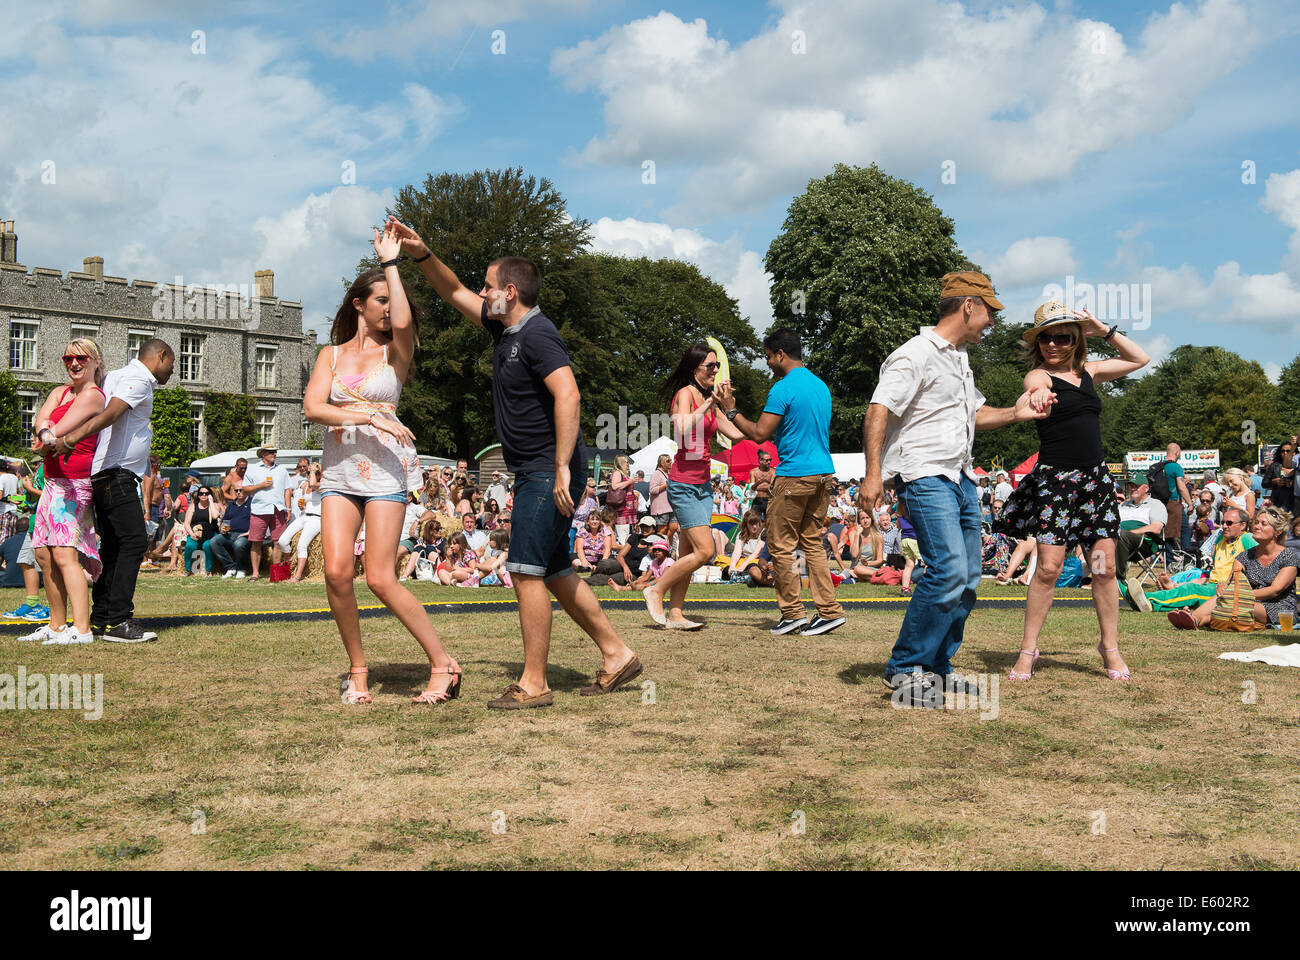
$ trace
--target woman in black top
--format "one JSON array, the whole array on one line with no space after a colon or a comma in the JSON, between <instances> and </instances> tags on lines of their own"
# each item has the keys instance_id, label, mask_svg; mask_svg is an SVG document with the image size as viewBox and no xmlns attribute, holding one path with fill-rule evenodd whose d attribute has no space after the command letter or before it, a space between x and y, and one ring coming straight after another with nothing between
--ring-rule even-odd
<instances>
[{"instance_id":1,"label":"woman in black top","mask_svg":"<svg viewBox=\"0 0 1300 960\"><path fill-rule=\"evenodd\" d=\"M1032 368L1023 380L1037 410L1056 400L1048 417L1036 422L1040 443L1038 465L1018 486L994 524L994 531L1019 539L1034 537L1038 542L1036 571L1029 584L1022 649L1009 679L1029 679L1038 656L1038 638L1053 600L1054 589L1066 555L1081 544L1089 555L1093 597L1102 636L1098 648L1110 679L1125 680L1131 675L1117 648L1118 598L1114 549L1120 528L1116 492L1103 459L1099 420L1101 405L1093 384L1124 377L1149 363L1148 355L1132 341L1085 312L1071 312L1059 301L1049 301L1037 309L1033 325L1023 334ZM1087 336L1105 338L1120 352L1120 358L1087 361Z\"/></svg>"}]
</instances>

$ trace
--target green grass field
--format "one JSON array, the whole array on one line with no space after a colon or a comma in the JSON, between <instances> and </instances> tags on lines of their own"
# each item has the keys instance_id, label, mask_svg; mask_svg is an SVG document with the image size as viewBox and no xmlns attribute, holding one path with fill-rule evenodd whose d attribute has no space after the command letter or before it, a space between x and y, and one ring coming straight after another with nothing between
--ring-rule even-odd
<instances>
[{"instance_id":1,"label":"green grass field","mask_svg":"<svg viewBox=\"0 0 1300 960\"><path fill-rule=\"evenodd\" d=\"M0 866L8 868L909 868L1295 868L1300 863L1297 675L1288 669L1216 660L1217 653L1277 643L1278 634L1178 633L1161 616L1121 613L1121 646L1135 675L1131 684L1112 683L1100 669L1092 608L1057 609L1049 619L1034 681L1014 686L1005 679L1019 645L1022 612L987 608L972 615L957 666L998 677L997 701L963 711L896 710L879 679L903 611L853 608L847 627L819 638L770 637L771 613L745 609L700 610L708 628L696 634L659 631L642 612L619 609L610 618L645 662L644 684L602 699L579 696L598 663L593 646L557 613L550 679L558 700L550 709L498 714L484 705L518 674L522 657L515 611L434 615L435 626L465 670L464 698L433 709L409 703L428 675L419 647L389 616L363 620L374 704L344 708L336 692L347 662L331 620L174 628L153 644L42 648L0 636L0 672L103 674L104 708L98 721L67 710L0 710ZM141 576L137 615L323 608L323 588L168 578ZM418 584L423 601L512 598L509 590L450 590ZM698 595L772 599L771 592L711 586ZM884 588L854 586L841 596L896 596ZM1020 595L1020 589L989 586L983 595ZM19 603L18 591L2 591L3 610Z\"/></svg>"}]
</instances>

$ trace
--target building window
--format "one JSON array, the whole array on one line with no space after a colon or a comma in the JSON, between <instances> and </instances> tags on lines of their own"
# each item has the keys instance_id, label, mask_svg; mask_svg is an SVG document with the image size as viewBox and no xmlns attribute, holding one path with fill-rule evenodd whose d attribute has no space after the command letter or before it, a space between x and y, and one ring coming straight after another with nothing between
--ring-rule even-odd
<instances>
[{"instance_id":1,"label":"building window","mask_svg":"<svg viewBox=\"0 0 1300 960\"><path fill-rule=\"evenodd\" d=\"M82 324L72 323L70 330L70 340L86 339L98 342L99 328L95 325Z\"/></svg>"},{"instance_id":2,"label":"building window","mask_svg":"<svg viewBox=\"0 0 1300 960\"><path fill-rule=\"evenodd\" d=\"M37 342L38 322L10 321L10 368L34 370L39 368Z\"/></svg>"},{"instance_id":3,"label":"building window","mask_svg":"<svg viewBox=\"0 0 1300 960\"><path fill-rule=\"evenodd\" d=\"M190 446L192 450L197 451L202 450L203 415L204 409L204 404L191 404Z\"/></svg>"},{"instance_id":4,"label":"building window","mask_svg":"<svg viewBox=\"0 0 1300 960\"><path fill-rule=\"evenodd\" d=\"M255 414L255 425L262 445L274 444L275 408L257 408Z\"/></svg>"},{"instance_id":5,"label":"building window","mask_svg":"<svg viewBox=\"0 0 1300 960\"><path fill-rule=\"evenodd\" d=\"M150 331L130 330L128 334L127 357L128 361L139 358L140 351L145 342L154 337L154 333Z\"/></svg>"},{"instance_id":6,"label":"building window","mask_svg":"<svg viewBox=\"0 0 1300 960\"><path fill-rule=\"evenodd\" d=\"M34 419L40 405L40 399L39 394L21 391L18 394L20 409L20 418L24 437L30 437L33 431Z\"/></svg>"},{"instance_id":7,"label":"building window","mask_svg":"<svg viewBox=\"0 0 1300 960\"><path fill-rule=\"evenodd\" d=\"M277 347L268 345L257 345L256 350L256 380L258 389L276 389L276 363Z\"/></svg>"},{"instance_id":8,"label":"building window","mask_svg":"<svg viewBox=\"0 0 1300 960\"><path fill-rule=\"evenodd\" d=\"M181 339L180 362L180 376L182 381L203 381L203 340L202 336L182 335Z\"/></svg>"}]
</instances>

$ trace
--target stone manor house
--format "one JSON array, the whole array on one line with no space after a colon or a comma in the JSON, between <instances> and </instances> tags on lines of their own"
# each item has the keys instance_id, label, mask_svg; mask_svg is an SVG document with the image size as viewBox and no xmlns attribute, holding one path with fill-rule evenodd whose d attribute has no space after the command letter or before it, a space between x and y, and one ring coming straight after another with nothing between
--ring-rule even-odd
<instances>
[{"instance_id":1,"label":"stone manor house","mask_svg":"<svg viewBox=\"0 0 1300 960\"><path fill-rule=\"evenodd\" d=\"M0 221L0 330L8 332L9 370L18 381L24 430L29 433L34 416L52 385L67 381L61 355L70 339L87 336L99 344L108 370L121 366L136 356L142 343L155 336L166 341L176 353L176 366L168 387L182 386L191 394L191 441L195 451L207 450L203 413L207 392L243 394L255 398L254 420L262 441L287 449L304 447L303 395L316 355L316 335L303 332L301 302L275 298L273 271L257 270L252 286L197 287L105 276L103 257L87 257L80 272L38 267L31 270L18 262L14 221Z\"/></svg>"}]
</instances>

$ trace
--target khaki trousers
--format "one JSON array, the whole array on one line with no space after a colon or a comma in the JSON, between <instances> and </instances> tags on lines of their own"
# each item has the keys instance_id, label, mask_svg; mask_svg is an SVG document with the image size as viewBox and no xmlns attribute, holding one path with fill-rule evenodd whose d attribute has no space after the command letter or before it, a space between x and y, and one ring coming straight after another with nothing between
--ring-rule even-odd
<instances>
[{"instance_id":1,"label":"khaki trousers","mask_svg":"<svg viewBox=\"0 0 1300 960\"><path fill-rule=\"evenodd\" d=\"M795 573L793 551L798 547L804 555L814 601L820 617L833 620L844 614L836 598L829 565L821 538L822 525L826 517L831 485L836 481L833 474L798 477L776 476L767 509L766 542L772 561L777 599L783 619L798 620L806 616L801 596L801 580Z\"/></svg>"}]
</instances>

